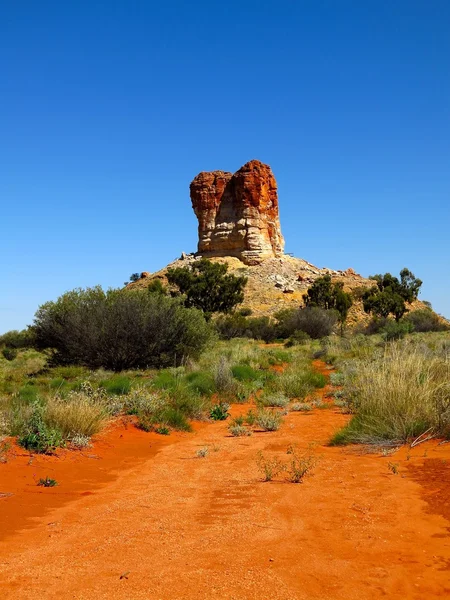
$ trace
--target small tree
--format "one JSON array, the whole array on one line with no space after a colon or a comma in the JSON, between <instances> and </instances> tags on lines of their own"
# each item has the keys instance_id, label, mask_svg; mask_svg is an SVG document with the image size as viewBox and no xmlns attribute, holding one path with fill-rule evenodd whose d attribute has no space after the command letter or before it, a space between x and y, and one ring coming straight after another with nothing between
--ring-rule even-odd
<instances>
[{"instance_id":1,"label":"small tree","mask_svg":"<svg viewBox=\"0 0 450 600\"><path fill-rule=\"evenodd\" d=\"M166 275L169 283L176 286L181 294L185 295L185 306L201 309L208 318L214 312L227 313L244 300L243 291L248 279L244 277L227 274L228 264L213 263L205 258L193 263L192 267L181 267L169 269Z\"/></svg>"},{"instance_id":2,"label":"small tree","mask_svg":"<svg viewBox=\"0 0 450 600\"><path fill-rule=\"evenodd\" d=\"M376 285L366 290L362 297L364 310L377 316L386 318L392 313L397 323L408 310L405 303L410 303L417 299L420 288L422 284L421 280L416 278L413 273L405 267L400 273L400 279L388 273L371 276L370 278L376 282Z\"/></svg>"},{"instance_id":3,"label":"small tree","mask_svg":"<svg viewBox=\"0 0 450 600\"><path fill-rule=\"evenodd\" d=\"M124 282L124 284L125 286L129 284L129 283L133 283L139 280L141 277L140 273L137 272L130 275L129 281Z\"/></svg>"},{"instance_id":4,"label":"small tree","mask_svg":"<svg viewBox=\"0 0 450 600\"><path fill-rule=\"evenodd\" d=\"M337 282L333 283L330 275L326 275L317 279L304 295L305 307L318 307L327 310L336 310L339 314L339 321L341 325L341 333L342 331L350 309L353 303L351 295L343 291L343 282Z\"/></svg>"}]
</instances>

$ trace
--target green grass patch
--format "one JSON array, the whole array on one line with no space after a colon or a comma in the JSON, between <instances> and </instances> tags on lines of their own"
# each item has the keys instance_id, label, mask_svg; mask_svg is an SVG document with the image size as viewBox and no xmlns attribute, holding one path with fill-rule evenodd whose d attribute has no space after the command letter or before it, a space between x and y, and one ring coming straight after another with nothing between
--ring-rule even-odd
<instances>
[{"instance_id":1,"label":"green grass patch","mask_svg":"<svg viewBox=\"0 0 450 600\"><path fill-rule=\"evenodd\" d=\"M108 395L125 395L129 393L132 386L131 381L129 377L117 375L110 378L104 380L99 383L99 386L106 390Z\"/></svg>"}]
</instances>

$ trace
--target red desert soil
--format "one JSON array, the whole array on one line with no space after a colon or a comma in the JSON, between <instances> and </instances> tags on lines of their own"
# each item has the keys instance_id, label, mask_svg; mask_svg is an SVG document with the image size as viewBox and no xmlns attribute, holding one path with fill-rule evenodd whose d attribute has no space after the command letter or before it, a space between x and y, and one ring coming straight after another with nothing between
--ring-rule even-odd
<instances>
[{"instance_id":1,"label":"red desert soil","mask_svg":"<svg viewBox=\"0 0 450 600\"><path fill-rule=\"evenodd\" d=\"M57 457L32 457L21 449L0 467L0 589L1 599L114 599L209 600L214 598L236 600L366 600L385 598L392 600L450 598L450 445L433 441L386 456L366 453L360 448L332 448L325 446L331 435L349 419L335 408L306 414L290 412L279 431L242 438L229 437L226 421L199 426L193 434L173 434L167 438L145 433L122 421L99 437L93 448L83 453L66 452ZM306 450L312 444L319 461L312 475L299 485L284 481L262 482L254 461L258 450L285 458L289 443ZM57 488L38 488L34 480L48 475L60 481ZM197 458L196 451L208 445L209 453L205 458ZM249 407L236 405L232 410L234 415L247 411ZM389 470L388 463L398 465L398 475Z\"/></svg>"}]
</instances>

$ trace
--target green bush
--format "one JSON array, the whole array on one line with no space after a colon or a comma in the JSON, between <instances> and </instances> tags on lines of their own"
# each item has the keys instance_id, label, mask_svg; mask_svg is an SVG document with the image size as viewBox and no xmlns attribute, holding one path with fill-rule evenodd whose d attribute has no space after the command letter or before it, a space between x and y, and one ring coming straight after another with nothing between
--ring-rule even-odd
<instances>
[{"instance_id":1,"label":"green bush","mask_svg":"<svg viewBox=\"0 0 450 600\"><path fill-rule=\"evenodd\" d=\"M18 443L25 449L39 453L52 453L58 447L64 445L64 440L62 434L58 429L49 427L45 422L43 416L43 408L37 403L34 404L30 417L24 426L24 432L18 439Z\"/></svg>"},{"instance_id":2,"label":"green bush","mask_svg":"<svg viewBox=\"0 0 450 600\"><path fill-rule=\"evenodd\" d=\"M225 420L228 418L229 414L229 405L226 403L221 402L217 404L216 404L211 408L210 413L210 418L213 420Z\"/></svg>"},{"instance_id":3,"label":"green bush","mask_svg":"<svg viewBox=\"0 0 450 600\"><path fill-rule=\"evenodd\" d=\"M185 414L181 410L173 406L169 406L163 410L159 418L160 424L170 427L176 430L185 431L191 431L191 426L187 419Z\"/></svg>"},{"instance_id":4,"label":"green bush","mask_svg":"<svg viewBox=\"0 0 450 600\"><path fill-rule=\"evenodd\" d=\"M406 315L403 320L410 324L416 332L435 332L448 330L448 325L435 313L431 310L427 308L413 311Z\"/></svg>"},{"instance_id":5,"label":"green bush","mask_svg":"<svg viewBox=\"0 0 450 600\"><path fill-rule=\"evenodd\" d=\"M214 393L216 388L214 378L212 374L208 372L204 371L195 371L186 375L186 381L189 387L193 390L197 392L202 395L209 396Z\"/></svg>"},{"instance_id":6,"label":"green bush","mask_svg":"<svg viewBox=\"0 0 450 600\"><path fill-rule=\"evenodd\" d=\"M18 392L18 396L23 403L31 404L37 400L38 396L38 391L36 387L32 385L26 385L21 387Z\"/></svg>"},{"instance_id":7,"label":"green bush","mask_svg":"<svg viewBox=\"0 0 450 600\"><path fill-rule=\"evenodd\" d=\"M149 294L144 290L109 290L105 292L100 287L80 289L65 293L55 302L48 302L38 309L34 322L37 345L41 348L51 348L53 364L76 364L96 368L102 367L115 372L127 369L158 367L182 364L187 357L197 358L212 337L212 330L199 310L185 308L178 299L169 298L158 294Z\"/></svg>"},{"instance_id":8,"label":"green bush","mask_svg":"<svg viewBox=\"0 0 450 600\"><path fill-rule=\"evenodd\" d=\"M2 349L2 354L5 359L9 361L12 361L16 359L18 354L18 351L14 348L8 347L6 347Z\"/></svg>"},{"instance_id":9,"label":"green bush","mask_svg":"<svg viewBox=\"0 0 450 600\"><path fill-rule=\"evenodd\" d=\"M31 348L34 344L34 332L30 329L19 331L15 330L11 330L0 336L0 346L3 346L14 349Z\"/></svg>"},{"instance_id":10,"label":"green bush","mask_svg":"<svg viewBox=\"0 0 450 600\"><path fill-rule=\"evenodd\" d=\"M398 340L402 338L407 334L412 332L414 327L411 322L403 321L398 322L389 320L384 327L382 336L385 341L389 341Z\"/></svg>"},{"instance_id":11,"label":"green bush","mask_svg":"<svg viewBox=\"0 0 450 600\"><path fill-rule=\"evenodd\" d=\"M328 310L314 306L297 309L286 309L276 314L278 332L280 337L287 338L293 336L295 332L302 331L312 338L316 340L331 334L338 320L339 314L336 310Z\"/></svg>"},{"instance_id":12,"label":"green bush","mask_svg":"<svg viewBox=\"0 0 450 600\"><path fill-rule=\"evenodd\" d=\"M285 345L287 347L291 347L299 345L304 345L311 341L311 338L306 332L298 330L293 332L293 333L286 342Z\"/></svg>"}]
</instances>

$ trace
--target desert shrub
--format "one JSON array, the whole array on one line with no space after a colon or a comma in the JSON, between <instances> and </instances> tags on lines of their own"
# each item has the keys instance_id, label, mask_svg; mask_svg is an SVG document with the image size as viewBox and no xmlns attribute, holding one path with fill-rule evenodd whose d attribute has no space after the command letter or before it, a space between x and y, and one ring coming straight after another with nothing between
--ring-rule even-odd
<instances>
[{"instance_id":1,"label":"desert shrub","mask_svg":"<svg viewBox=\"0 0 450 600\"><path fill-rule=\"evenodd\" d=\"M2 349L2 354L5 359L9 361L14 361L17 357L18 353L17 349L9 347L6 347Z\"/></svg>"},{"instance_id":2,"label":"desert shrub","mask_svg":"<svg viewBox=\"0 0 450 600\"><path fill-rule=\"evenodd\" d=\"M19 331L15 330L11 330L0 336L0 346L4 346L13 349L31 348L34 344L34 332L30 329Z\"/></svg>"},{"instance_id":3,"label":"desert shrub","mask_svg":"<svg viewBox=\"0 0 450 600\"><path fill-rule=\"evenodd\" d=\"M154 429L155 433L156 433L160 435L170 435L170 428L164 425L159 425L161 426L158 426Z\"/></svg>"},{"instance_id":4,"label":"desert shrub","mask_svg":"<svg viewBox=\"0 0 450 600\"><path fill-rule=\"evenodd\" d=\"M382 336L385 341L389 341L398 340L402 338L407 334L413 332L413 327L412 323L405 321L395 321L389 320L384 327Z\"/></svg>"},{"instance_id":5,"label":"desert shrub","mask_svg":"<svg viewBox=\"0 0 450 600\"><path fill-rule=\"evenodd\" d=\"M331 334L338 320L339 314L337 311L324 309L316 306L310 306L299 309L288 309L281 311L275 315L278 322L277 326L280 337L287 338L291 337L296 331L302 331L315 340Z\"/></svg>"},{"instance_id":6,"label":"desert shrub","mask_svg":"<svg viewBox=\"0 0 450 600\"><path fill-rule=\"evenodd\" d=\"M230 424L229 429L230 434L235 437L251 436L252 435L252 431L246 427L242 425L236 424Z\"/></svg>"},{"instance_id":7,"label":"desert shrub","mask_svg":"<svg viewBox=\"0 0 450 600\"><path fill-rule=\"evenodd\" d=\"M154 431L161 430L161 428L169 428L182 431L191 431L191 426L184 412L175 406L174 406L164 402L153 408L148 408L142 411L138 415L138 427L146 431Z\"/></svg>"},{"instance_id":8,"label":"desert shrub","mask_svg":"<svg viewBox=\"0 0 450 600\"><path fill-rule=\"evenodd\" d=\"M92 445L91 444L90 437L84 434L74 434L70 439L70 444L71 448L75 449L80 450L87 448Z\"/></svg>"},{"instance_id":9,"label":"desert shrub","mask_svg":"<svg viewBox=\"0 0 450 600\"><path fill-rule=\"evenodd\" d=\"M276 457L268 457L263 454L260 450L257 455L256 461L257 467L263 477L263 481L271 481L278 475L285 470L285 464Z\"/></svg>"},{"instance_id":10,"label":"desert shrub","mask_svg":"<svg viewBox=\"0 0 450 600\"><path fill-rule=\"evenodd\" d=\"M197 458L205 458L208 456L209 452L209 448L206 446L197 450L196 455Z\"/></svg>"},{"instance_id":11,"label":"desert shrub","mask_svg":"<svg viewBox=\"0 0 450 600\"><path fill-rule=\"evenodd\" d=\"M47 477L44 478L40 478L37 483L37 486L46 487L54 487L58 485L58 481L54 479L47 476Z\"/></svg>"},{"instance_id":12,"label":"desert shrub","mask_svg":"<svg viewBox=\"0 0 450 600\"><path fill-rule=\"evenodd\" d=\"M213 420L225 420L228 418L229 414L229 406L227 403L221 402L216 404L211 408L210 413L210 418Z\"/></svg>"},{"instance_id":13,"label":"desert shrub","mask_svg":"<svg viewBox=\"0 0 450 600\"><path fill-rule=\"evenodd\" d=\"M277 431L279 428L283 420L281 414L276 411L265 409L258 411L255 421L255 425L264 431Z\"/></svg>"},{"instance_id":14,"label":"desert shrub","mask_svg":"<svg viewBox=\"0 0 450 600\"><path fill-rule=\"evenodd\" d=\"M157 392L152 392L142 387L137 387L132 390L126 396L121 398L122 402L122 408L125 413L129 415L137 415L146 413L149 414L154 413L163 408L168 402Z\"/></svg>"},{"instance_id":15,"label":"desert shrub","mask_svg":"<svg viewBox=\"0 0 450 600\"><path fill-rule=\"evenodd\" d=\"M289 400L283 393L278 392L265 394L258 400L258 403L265 407L269 407L284 408L289 404Z\"/></svg>"},{"instance_id":16,"label":"desert shrub","mask_svg":"<svg viewBox=\"0 0 450 600\"><path fill-rule=\"evenodd\" d=\"M438 316L438 315L428 308L413 311L407 314L403 320L412 325L414 331L419 332L444 331L448 329L448 327Z\"/></svg>"},{"instance_id":17,"label":"desert shrub","mask_svg":"<svg viewBox=\"0 0 450 600\"><path fill-rule=\"evenodd\" d=\"M127 377L118 375L107 379L100 381L99 386L105 390L107 394L112 395L125 395L129 393L131 389L131 380Z\"/></svg>"},{"instance_id":18,"label":"desert shrub","mask_svg":"<svg viewBox=\"0 0 450 600\"><path fill-rule=\"evenodd\" d=\"M36 313L34 324L37 345L41 348L49 348L53 351L52 360L54 364L77 364L95 368L103 367L115 371L137 368L157 367L180 364L188 357L197 357L211 339L212 331L200 311L183 307L179 300L155 294L149 294L144 290L109 290L105 292L99 287L80 289L65 293L55 302L49 302L41 306Z\"/></svg>"},{"instance_id":19,"label":"desert shrub","mask_svg":"<svg viewBox=\"0 0 450 600\"><path fill-rule=\"evenodd\" d=\"M219 316L214 322L215 326L220 337L222 339L228 340L234 338L245 337L247 330L247 318L239 312L236 312L231 314Z\"/></svg>"},{"instance_id":20,"label":"desert shrub","mask_svg":"<svg viewBox=\"0 0 450 600\"><path fill-rule=\"evenodd\" d=\"M159 417L160 424L170 427L177 430L184 431L191 431L191 426L187 419L186 415L178 408L173 406L169 406L163 410Z\"/></svg>"},{"instance_id":21,"label":"desert shrub","mask_svg":"<svg viewBox=\"0 0 450 600\"><path fill-rule=\"evenodd\" d=\"M247 325L246 336L254 339L266 341L264 342L268 343L274 341L278 336L278 332L274 324L269 317L265 316L260 317L256 317L247 319Z\"/></svg>"},{"instance_id":22,"label":"desert shrub","mask_svg":"<svg viewBox=\"0 0 450 600\"><path fill-rule=\"evenodd\" d=\"M289 476L289 480L293 483L302 483L305 476L310 473L317 463L316 458L309 452L302 453L292 445L288 447L287 454L291 455L286 469Z\"/></svg>"},{"instance_id":23,"label":"desert shrub","mask_svg":"<svg viewBox=\"0 0 450 600\"><path fill-rule=\"evenodd\" d=\"M305 403L293 403L291 407L291 411L298 412L308 412L312 411L313 407L312 408L311 404Z\"/></svg>"},{"instance_id":24,"label":"desert shrub","mask_svg":"<svg viewBox=\"0 0 450 600\"><path fill-rule=\"evenodd\" d=\"M268 343L274 340L278 337L278 332L272 320L267 316L248 318L240 311L227 315L218 317L215 321L216 328L221 338L224 339L241 338L246 337L264 341Z\"/></svg>"},{"instance_id":25,"label":"desert shrub","mask_svg":"<svg viewBox=\"0 0 450 600\"><path fill-rule=\"evenodd\" d=\"M18 443L25 449L39 453L52 453L58 447L64 445L64 441L63 436L60 430L48 426L44 419L44 409L37 401L33 406L28 419L23 425L23 433L18 439Z\"/></svg>"},{"instance_id":26,"label":"desert shrub","mask_svg":"<svg viewBox=\"0 0 450 600\"><path fill-rule=\"evenodd\" d=\"M342 386L344 383L344 374L341 372L332 372L334 373L330 373L330 384L336 386Z\"/></svg>"},{"instance_id":27,"label":"desert shrub","mask_svg":"<svg viewBox=\"0 0 450 600\"><path fill-rule=\"evenodd\" d=\"M286 347L291 347L299 345L304 345L311 341L311 337L304 331L297 330L293 332L291 336L288 339L285 344Z\"/></svg>"},{"instance_id":28,"label":"desert shrub","mask_svg":"<svg viewBox=\"0 0 450 600\"><path fill-rule=\"evenodd\" d=\"M269 365L282 365L290 363L292 360L292 353L285 350L279 349L270 349L272 350L266 351L267 361Z\"/></svg>"},{"instance_id":29,"label":"desert shrub","mask_svg":"<svg viewBox=\"0 0 450 600\"><path fill-rule=\"evenodd\" d=\"M427 348L407 344L403 341L387 345L383 354L364 360L358 360L356 364L350 363L346 366L344 389L350 412L356 413L349 424L332 438L332 444L355 443L370 443L390 440L402 442L411 437L417 436L429 429L446 436L450 428L450 364L446 358L432 352Z\"/></svg>"},{"instance_id":30,"label":"desert shrub","mask_svg":"<svg viewBox=\"0 0 450 600\"><path fill-rule=\"evenodd\" d=\"M248 307L243 307L238 310L238 314L239 314L244 317L247 317L251 315L252 314L252 310Z\"/></svg>"}]
</instances>

